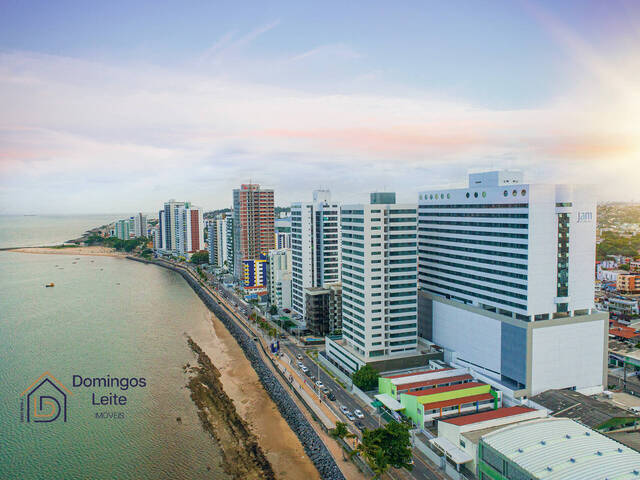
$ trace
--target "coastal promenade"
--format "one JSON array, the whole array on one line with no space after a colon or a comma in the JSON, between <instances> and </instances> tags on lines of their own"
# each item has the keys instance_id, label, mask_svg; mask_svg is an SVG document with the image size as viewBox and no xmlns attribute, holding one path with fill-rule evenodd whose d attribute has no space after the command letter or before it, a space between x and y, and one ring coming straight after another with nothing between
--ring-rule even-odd
<instances>
[{"instance_id":1,"label":"coastal promenade","mask_svg":"<svg viewBox=\"0 0 640 480\"><path fill-rule=\"evenodd\" d=\"M336 460L341 456L339 448L327 448L337 446L324 431L314 424L318 418L312 411L305 414L303 404L308 407L301 397L291 387L271 359L257 332L234 312L233 307L229 305L186 267L162 260L148 260L127 255L127 259L156 265L173 270L182 275L192 288L205 304L227 328L242 349L252 365L265 389L273 400L283 417L297 436L323 479L345 479L342 469L349 469L348 478L364 478L350 462L344 463L339 467ZM307 415L311 416L311 421Z\"/></svg>"}]
</instances>

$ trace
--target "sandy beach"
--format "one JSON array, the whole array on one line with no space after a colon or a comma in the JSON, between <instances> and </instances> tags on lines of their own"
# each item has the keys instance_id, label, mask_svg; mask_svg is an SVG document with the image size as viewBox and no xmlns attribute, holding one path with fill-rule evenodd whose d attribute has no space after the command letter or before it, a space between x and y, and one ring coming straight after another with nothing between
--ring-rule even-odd
<instances>
[{"instance_id":1,"label":"sandy beach","mask_svg":"<svg viewBox=\"0 0 640 480\"><path fill-rule=\"evenodd\" d=\"M127 254L123 252L117 252L115 249L102 246L87 246L85 247L67 247L63 248L47 247L30 247L11 249L6 251L35 254L46 254L69 255L102 256L123 257Z\"/></svg>"},{"instance_id":2,"label":"sandy beach","mask_svg":"<svg viewBox=\"0 0 640 480\"><path fill-rule=\"evenodd\" d=\"M193 337L210 358L221 374L221 380L224 390L233 401L239 414L251 427L279 479L300 479L311 480L320 478L318 471L306 454L301 443L280 414L275 404L264 389L250 363L237 343L225 327L215 316L211 314L211 327L208 331L194 332Z\"/></svg>"}]
</instances>

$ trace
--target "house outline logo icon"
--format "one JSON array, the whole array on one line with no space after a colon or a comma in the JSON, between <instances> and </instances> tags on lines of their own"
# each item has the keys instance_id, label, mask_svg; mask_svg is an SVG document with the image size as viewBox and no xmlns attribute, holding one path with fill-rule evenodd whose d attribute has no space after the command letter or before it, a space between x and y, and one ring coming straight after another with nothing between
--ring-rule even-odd
<instances>
[{"instance_id":1,"label":"house outline logo icon","mask_svg":"<svg viewBox=\"0 0 640 480\"><path fill-rule=\"evenodd\" d=\"M49 423L60 419L65 423L67 420L67 394L73 395L62 383L47 371L44 373L35 381L20 395L21 399L21 420L25 422L25 401L26 403L26 422Z\"/></svg>"}]
</instances>

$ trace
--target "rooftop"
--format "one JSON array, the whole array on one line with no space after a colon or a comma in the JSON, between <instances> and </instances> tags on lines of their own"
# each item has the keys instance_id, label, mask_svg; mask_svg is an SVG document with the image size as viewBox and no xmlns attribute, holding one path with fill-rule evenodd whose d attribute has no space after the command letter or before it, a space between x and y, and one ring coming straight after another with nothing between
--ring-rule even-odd
<instances>
[{"instance_id":1,"label":"rooftop","mask_svg":"<svg viewBox=\"0 0 640 480\"><path fill-rule=\"evenodd\" d=\"M407 392L406 395L421 396L427 396L434 395L440 393L453 391L473 388L474 387L484 386L488 384L480 382L470 382L466 383L441 387L437 387L432 389L419 391L415 392Z\"/></svg>"},{"instance_id":2,"label":"rooftop","mask_svg":"<svg viewBox=\"0 0 640 480\"><path fill-rule=\"evenodd\" d=\"M460 426L472 424L521 414L533 411L535 409L519 406L512 407L500 408L494 410L462 416L444 420L444 422Z\"/></svg>"},{"instance_id":3,"label":"rooftop","mask_svg":"<svg viewBox=\"0 0 640 480\"><path fill-rule=\"evenodd\" d=\"M474 378L469 374L465 374L456 376L446 377L423 381L404 384L398 384L397 386L399 390L401 389L403 390L407 389L424 387L459 381L471 380Z\"/></svg>"},{"instance_id":4,"label":"rooftop","mask_svg":"<svg viewBox=\"0 0 640 480\"><path fill-rule=\"evenodd\" d=\"M425 411L435 409L443 408L488 400L492 400L495 398L489 393L481 394L463 397L435 402L428 403L424 404Z\"/></svg>"},{"instance_id":5,"label":"rooftop","mask_svg":"<svg viewBox=\"0 0 640 480\"><path fill-rule=\"evenodd\" d=\"M383 378L391 379L395 379L399 378L412 376L425 374L443 371L450 370L453 368L443 368L441 369L427 370L423 370L410 373L392 375L388 376L383 376Z\"/></svg>"},{"instance_id":6,"label":"rooftop","mask_svg":"<svg viewBox=\"0 0 640 480\"><path fill-rule=\"evenodd\" d=\"M591 428L598 428L613 418L632 417L634 416L623 409L571 390L548 390L532 397L531 400L544 407L550 410L550 416L571 418Z\"/></svg>"},{"instance_id":7,"label":"rooftop","mask_svg":"<svg viewBox=\"0 0 640 480\"><path fill-rule=\"evenodd\" d=\"M482 441L537 478L548 480L596 480L609 479L626 480L637 479L640 472L640 454L631 449L572 420L563 418L548 418L519 423L492 432L482 437Z\"/></svg>"}]
</instances>

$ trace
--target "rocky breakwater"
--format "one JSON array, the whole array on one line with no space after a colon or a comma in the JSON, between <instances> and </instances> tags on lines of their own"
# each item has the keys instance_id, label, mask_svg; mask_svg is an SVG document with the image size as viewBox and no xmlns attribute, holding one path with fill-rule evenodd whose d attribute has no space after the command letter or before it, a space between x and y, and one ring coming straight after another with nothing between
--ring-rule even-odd
<instances>
[{"instance_id":1,"label":"rocky breakwater","mask_svg":"<svg viewBox=\"0 0 640 480\"><path fill-rule=\"evenodd\" d=\"M205 304L225 326L235 339L256 372L263 386L276 405L281 414L298 438L323 479L328 480L344 480L345 478L328 450L307 419L302 413L292 398L265 363L259 352L256 343L234 319L221 307L210 293L191 275L184 269L165 262L148 261L134 257L126 257L144 263L152 263L173 270L182 275L188 283Z\"/></svg>"},{"instance_id":2,"label":"rocky breakwater","mask_svg":"<svg viewBox=\"0 0 640 480\"><path fill-rule=\"evenodd\" d=\"M188 344L197 357L198 366L194 367L186 366L185 370L191 375L188 386L191 392L191 397L198 408L198 414L205 430L211 434L217 441L222 449L223 457L222 467L231 478L242 480L256 480L260 479L275 480L275 474L257 440L246 423L238 414L232 401L224 391L220 379L220 374L209 358L193 340L188 337Z\"/></svg>"}]
</instances>

